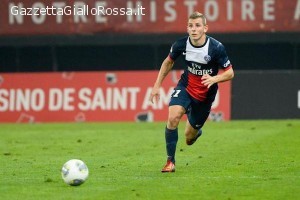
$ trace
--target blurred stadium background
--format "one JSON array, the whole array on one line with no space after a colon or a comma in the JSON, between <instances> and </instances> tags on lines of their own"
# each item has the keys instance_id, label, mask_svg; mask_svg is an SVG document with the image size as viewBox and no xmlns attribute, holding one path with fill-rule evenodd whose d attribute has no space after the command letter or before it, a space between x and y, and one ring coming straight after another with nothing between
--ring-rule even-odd
<instances>
[{"instance_id":1,"label":"blurred stadium background","mask_svg":"<svg viewBox=\"0 0 300 200\"><path fill-rule=\"evenodd\" d=\"M1 122L68 121L138 121L165 120L167 103L162 101L160 107L146 106L147 89L152 86L161 63L168 53L171 45L178 38L186 35L186 21L189 14L196 10L202 12L207 16L209 27L209 35L221 41L225 46L236 73L235 77L230 86L225 86L224 93L220 94L219 102L211 119L215 120L240 119L300 119L300 0L217 0L110 0L93 1L89 0L2 0L0 6L0 102ZM89 9L101 6L108 8L132 8L135 12L140 5L144 7L144 15L110 15L110 11L104 15L95 15L77 12L85 8L88 13L87 4ZM24 15L23 9L48 7L60 8L71 7L72 15ZM173 86L181 71L185 67L180 59L174 66L175 72L170 75L172 80L167 81L164 93L168 93L168 87ZM51 101L49 92L52 92L53 108L45 106ZM87 89L81 93L81 100L79 92L83 88ZM18 14L13 14L14 9L18 10ZM89 101L95 101L93 107Z\"/></svg>"}]
</instances>

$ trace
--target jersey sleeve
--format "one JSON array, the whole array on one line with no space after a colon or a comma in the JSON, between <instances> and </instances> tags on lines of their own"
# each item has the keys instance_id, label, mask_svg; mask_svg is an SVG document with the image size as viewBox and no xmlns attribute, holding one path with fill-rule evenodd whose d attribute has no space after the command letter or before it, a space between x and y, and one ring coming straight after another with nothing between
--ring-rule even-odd
<instances>
[{"instance_id":1,"label":"jersey sleeve","mask_svg":"<svg viewBox=\"0 0 300 200\"><path fill-rule=\"evenodd\" d=\"M219 47L218 49L219 53L218 57L217 62L220 67L225 70L230 69L232 66L230 61L227 55L224 45L220 43Z\"/></svg>"},{"instance_id":2,"label":"jersey sleeve","mask_svg":"<svg viewBox=\"0 0 300 200\"><path fill-rule=\"evenodd\" d=\"M178 41L176 41L171 47L169 54L169 57L173 60L175 61L182 53L183 52L181 43Z\"/></svg>"}]
</instances>

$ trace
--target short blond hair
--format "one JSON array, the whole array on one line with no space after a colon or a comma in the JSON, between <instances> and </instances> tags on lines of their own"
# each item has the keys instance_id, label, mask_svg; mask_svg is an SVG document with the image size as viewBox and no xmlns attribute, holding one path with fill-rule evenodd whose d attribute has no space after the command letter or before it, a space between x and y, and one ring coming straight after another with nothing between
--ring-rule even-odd
<instances>
[{"instance_id":1,"label":"short blond hair","mask_svg":"<svg viewBox=\"0 0 300 200\"><path fill-rule=\"evenodd\" d=\"M195 12L193 13L189 16L189 19L194 19L201 18L203 22L203 25L207 25L207 21L205 16L203 16L205 15L199 12Z\"/></svg>"}]
</instances>

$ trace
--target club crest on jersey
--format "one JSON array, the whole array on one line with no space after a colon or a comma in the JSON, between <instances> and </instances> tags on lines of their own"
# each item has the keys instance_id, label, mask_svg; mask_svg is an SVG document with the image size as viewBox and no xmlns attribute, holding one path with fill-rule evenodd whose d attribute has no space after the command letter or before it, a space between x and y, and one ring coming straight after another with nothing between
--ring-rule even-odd
<instances>
[{"instance_id":1,"label":"club crest on jersey","mask_svg":"<svg viewBox=\"0 0 300 200\"><path fill-rule=\"evenodd\" d=\"M211 60L211 56L207 55L205 57L204 55L204 60L208 62Z\"/></svg>"}]
</instances>

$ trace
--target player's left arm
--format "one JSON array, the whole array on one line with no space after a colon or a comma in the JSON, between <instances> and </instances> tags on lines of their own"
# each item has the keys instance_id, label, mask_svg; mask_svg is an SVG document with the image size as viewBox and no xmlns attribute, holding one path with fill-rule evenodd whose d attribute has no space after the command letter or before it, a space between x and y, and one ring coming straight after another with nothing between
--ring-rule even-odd
<instances>
[{"instance_id":1,"label":"player's left arm","mask_svg":"<svg viewBox=\"0 0 300 200\"><path fill-rule=\"evenodd\" d=\"M224 46L223 46L220 42L217 48L218 54L218 58L217 56L216 60L218 64L224 71L215 76L211 76L208 74L203 75L202 78L202 84L203 84L209 88L214 84L217 83L224 82L230 80L234 77L234 73L231 62L230 61L228 57Z\"/></svg>"},{"instance_id":2,"label":"player's left arm","mask_svg":"<svg viewBox=\"0 0 300 200\"><path fill-rule=\"evenodd\" d=\"M211 76L208 74L203 75L201 79L202 79L202 83L209 88L214 84L217 83L224 82L230 80L234 77L234 72L232 67L230 65L227 70L215 76Z\"/></svg>"}]
</instances>

